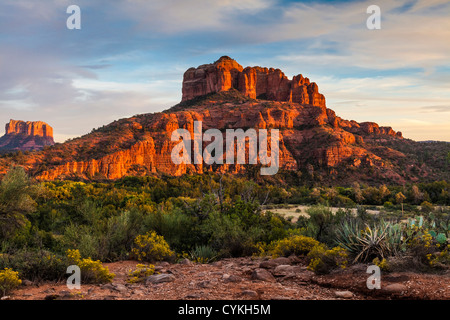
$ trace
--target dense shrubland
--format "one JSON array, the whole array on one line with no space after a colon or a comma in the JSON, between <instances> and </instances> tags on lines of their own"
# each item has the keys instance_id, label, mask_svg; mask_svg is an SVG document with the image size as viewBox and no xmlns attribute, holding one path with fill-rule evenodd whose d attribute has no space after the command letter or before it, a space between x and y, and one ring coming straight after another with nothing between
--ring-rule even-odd
<instances>
[{"instance_id":1,"label":"dense shrubland","mask_svg":"<svg viewBox=\"0 0 450 320\"><path fill-rule=\"evenodd\" d=\"M270 255L275 256L295 254L306 257L311 269L321 274L356 261L380 264L385 270L411 267L427 270L447 269L449 264L448 243L450 220L449 216L450 184L446 181L404 186L370 186L354 184L346 187L311 187L290 185L274 180L257 182L246 177L209 174L174 177L167 176L129 177L110 183L89 183L66 181L38 183L30 180L20 167L11 168L0 184L0 271L14 278L10 271L18 272L20 279L57 281L64 278L67 266L75 260L83 264L90 275L89 281L106 282L114 277L100 263L129 259L135 259L151 263L161 260L175 260L186 257L204 263L225 257ZM308 210L309 218L301 217L295 222L271 212L270 207L285 206L291 203L312 205ZM367 213L366 209L377 205L381 213L375 216ZM337 206L343 208L333 214L328 206ZM355 216L349 208L357 208ZM406 264L400 257L409 257ZM18 283L13 279L8 280L12 283Z\"/></svg>"}]
</instances>

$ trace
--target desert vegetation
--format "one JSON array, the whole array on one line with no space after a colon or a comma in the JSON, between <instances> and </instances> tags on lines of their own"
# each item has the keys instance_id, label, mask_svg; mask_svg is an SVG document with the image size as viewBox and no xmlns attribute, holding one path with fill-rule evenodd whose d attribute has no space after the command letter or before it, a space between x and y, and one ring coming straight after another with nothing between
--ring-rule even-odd
<instances>
[{"instance_id":1,"label":"desert vegetation","mask_svg":"<svg viewBox=\"0 0 450 320\"><path fill-rule=\"evenodd\" d=\"M311 187L274 181L253 181L245 177L212 174L190 175L179 177L162 176L130 177L107 183L90 183L71 181L58 181L39 183L30 179L21 167L12 167L0 183L0 292L4 294L18 286L21 280L44 281L60 281L65 278L67 265L76 264L83 268L84 281L95 283L110 282L115 276L101 263L132 259L146 263L130 274L130 281L138 282L145 274L153 272L153 263L164 260L174 262L186 258L199 263L208 263L228 257L265 256L275 257L295 255L304 259L312 271L321 274L359 262L378 264L384 271L412 270L420 272L441 272L449 269L450 185L445 181L399 186L372 186L355 184L341 187ZM301 216L295 221L288 216L272 212L277 208L288 207L294 204L308 205L307 216ZM377 209L378 214L367 213L371 209ZM340 207L334 213L329 206Z\"/></svg>"}]
</instances>

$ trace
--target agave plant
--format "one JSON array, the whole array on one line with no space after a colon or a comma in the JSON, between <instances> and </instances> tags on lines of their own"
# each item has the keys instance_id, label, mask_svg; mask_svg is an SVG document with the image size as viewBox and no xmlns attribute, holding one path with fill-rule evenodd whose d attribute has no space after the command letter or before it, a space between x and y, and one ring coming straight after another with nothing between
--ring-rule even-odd
<instances>
[{"instance_id":1,"label":"agave plant","mask_svg":"<svg viewBox=\"0 0 450 320\"><path fill-rule=\"evenodd\" d=\"M355 257L354 262L358 261L363 262L367 261L371 258L378 257L384 258L390 255L395 255L400 248L402 231L400 225L393 225L390 223L382 220L373 226L366 224L362 228L356 221L344 222L341 227L337 232L337 244L346 249Z\"/></svg>"},{"instance_id":2,"label":"agave plant","mask_svg":"<svg viewBox=\"0 0 450 320\"><path fill-rule=\"evenodd\" d=\"M212 247L205 245L199 245L201 246L196 246L190 253L191 260L201 263L209 263L213 261L217 258L217 253Z\"/></svg>"}]
</instances>

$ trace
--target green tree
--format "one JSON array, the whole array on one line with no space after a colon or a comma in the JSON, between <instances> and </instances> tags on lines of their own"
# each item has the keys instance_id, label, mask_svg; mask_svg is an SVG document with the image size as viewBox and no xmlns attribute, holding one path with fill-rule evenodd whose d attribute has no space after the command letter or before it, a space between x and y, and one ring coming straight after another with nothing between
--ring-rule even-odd
<instances>
[{"instance_id":1,"label":"green tree","mask_svg":"<svg viewBox=\"0 0 450 320\"><path fill-rule=\"evenodd\" d=\"M27 220L27 215L35 211L36 207L36 203L34 200L39 192L39 187L32 183L22 167L15 166L9 170L1 182L0 187L0 239L7 239L15 234L15 232L26 224Z\"/></svg>"}]
</instances>

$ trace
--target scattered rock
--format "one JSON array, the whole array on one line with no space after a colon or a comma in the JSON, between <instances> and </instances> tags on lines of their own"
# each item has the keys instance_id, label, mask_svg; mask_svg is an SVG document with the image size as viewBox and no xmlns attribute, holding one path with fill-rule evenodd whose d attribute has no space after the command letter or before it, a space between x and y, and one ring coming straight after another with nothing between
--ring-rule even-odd
<instances>
[{"instance_id":1,"label":"scattered rock","mask_svg":"<svg viewBox=\"0 0 450 320\"><path fill-rule=\"evenodd\" d=\"M167 282L171 282L175 280L175 276L171 274L159 274L155 275L152 275L146 278L146 284L150 284L149 283L153 284L157 284Z\"/></svg>"},{"instance_id":2,"label":"scattered rock","mask_svg":"<svg viewBox=\"0 0 450 320\"><path fill-rule=\"evenodd\" d=\"M57 294L52 294L45 296L44 300L57 300L61 297Z\"/></svg>"},{"instance_id":3,"label":"scattered rock","mask_svg":"<svg viewBox=\"0 0 450 320\"><path fill-rule=\"evenodd\" d=\"M202 281L198 283L197 282L197 286L201 288L207 288L211 286L211 282L208 280L204 280L206 281Z\"/></svg>"},{"instance_id":4,"label":"scattered rock","mask_svg":"<svg viewBox=\"0 0 450 320\"><path fill-rule=\"evenodd\" d=\"M258 295L259 294L255 291L251 290L243 290L241 293L242 295L250 297L257 297Z\"/></svg>"},{"instance_id":5,"label":"scattered rock","mask_svg":"<svg viewBox=\"0 0 450 320\"><path fill-rule=\"evenodd\" d=\"M226 283L233 282L240 282L241 280L242 279L234 275L225 274L222 276L222 280Z\"/></svg>"},{"instance_id":6,"label":"scattered rock","mask_svg":"<svg viewBox=\"0 0 450 320\"><path fill-rule=\"evenodd\" d=\"M193 263L188 259L186 258L184 259L183 259L178 263L184 265L189 265Z\"/></svg>"},{"instance_id":7,"label":"scattered rock","mask_svg":"<svg viewBox=\"0 0 450 320\"><path fill-rule=\"evenodd\" d=\"M137 289L136 289L132 291L132 294L137 295L144 295L144 291Z\"/></svg>"},{"instance_id":8,"label":"scattered rock","mask_svg":"<svg viewBox=\"0 0 450 320\"><path fill-rule=\"evenodd\" d=\"M99 287L103 289L115 290L115 288L113 284L109 283L105 284L104 284Z\"/></svg>"},{"instance_id":9,"label":"scattered rock","mask_svg":"<svg viewBox=\"0 0 450 320\"><path fill-rule=\"evenodd\" d=\"M10 300L11 297L9 296L4 296L0 298L0 300Z\"/></svg>"},{"instance_id":10,"label":"scattered rock","mask_svg":"<svg viewBox=\"0 0 450 320\"><path fill-rule=\"evenodd\" d=\"M164 266L158 265L157 266L156 265L154 269L155 271L156 272L162 273L166 272L166 270Z\"/></svg>"},{"instance_id":11,"label":"scattered rock","mask_svg":"<svg viewBox=\"0 0 450 320\"><path fill-rule=\"evenodd\" d=\"M272 261L276 263L278 264L276 265L288 265L292 262L291 261L289 258L283 257L279 257L272 260Z\"/></svg>"},{"instance_id":12,"label":"scattered rock","mask_svg":"<svg viewBox=\"0 0 450 320\"><path fill-rule=\"evenodd\" d=\"M398 283L392 283L394 284L390 284L384 287L382 287L382 290L388 293L396 294L400 294L403 292L407 291L408 289L405 285Z\"/></svg>"},{"instance_id":13,"label":"scattered rock","mask_svg":"<svg viewBox=\"0 0 450 320\"><path fill-rule=\"evenodd\" d=\"M279 265L277 264L279 263L274 262L276 261L271 260L268 260L261 262L259 266L259 268L270 269L274 268Z\"/></svg>"},{"instance_id":14,"label":"scattered rock","mask_svg":"<svg viewBox=\"0 0 450 320\"><path fill-rule=\"evenodd\" d=\"M222 262L220 261L216 261L212 263L212 266L219 267L223 266L222 265Z\"/></svg>"},{"instance_id":15,"label":"scattered rock","mask_svg":"<svg viewBox=\"0 0 450 320\"><path fill-rule=\"evenodd\" d=\"M125 285L121 284L113 284L114 290L118 291L119 292L123 292L128 291L128 289Z\"/></svg>"},{"instance_id":16,"label":"scattered rock","mask_svg":"<svg viewBox=\"0 0 450 320\"><path fill-rule=\"evenodd\" d=\"M35 284L31 281L29 280L24 279L26 280L22 280L22 285L27 286L31 286Z\"/></svg>"},{"instance_id":17,"label":"scattered rock","mask_svg":"<svg viewBox=\"0 0 450 320\"><path fill-rule=\"evenodd\" d=\"M225 269L230 269L234 267L236 265L233 263L229 263L225 265L222 267Z\"/></svg>"},{"instance_id":18,"label":"scattered rock","mask_svg":"<svg viewBox=\"0 0 450 320\"><path fill-rule=\"evenodd\" d=\"M290 260L290 264L296 264L301 263L301 259L297 256L296 255L292 255L287 258Z\"/></svg>"},{"instance_id":19,"label":"scattered rock","mask_svg":"<svg viewBox=\"0 0 450 320\"><path fill-rule=\"evenodd\" d=\"M348 291L335 291L335 296L339 298L343 298L348 299L353 297L355 295L352 292Z\"/></svg>"},{"instance_id":20,"label":"scattered rock","mask_svg":"<svg viewBox=\"0 0 450 320\"><path fill-rule=\"evenodd\" d=\"M162 262L158 262L157 266L160 267L166 267L171 266L169 265L171 264L166 261L160 261ZM187 259L186 259L186 260L190 261Z\"/></svg>"},{"instance_id":21,"label":"scattered rock","mask_svg":"<svg viewBox=\"0 0 450 320\"><path fill-rule=\"evenodd\" d=\"M191 293L187 295L183 298L186 299L199 299L201 296L198 294Z\"/></svg>"},{"instance_id":22,"label":"scattered rock","mask_svg":"<svg viewBox=\"0 0 450 320\"><path fill-rule=\"evenodd\" d=\"M273 275L268 271L266 269L258 268L253 271L251 278L253 280L258 280L270 282L275 282L275 279Z\"/></svg>"},{"instance_id":23,"label":"scattered rock","mask_svg":"<svg viewBox=\"0 0 450 320\"><path fill-rule=\"evenodd\" d=\"M269 299L270 300L292 300L292 298L284 296L274 296Z\"/></svg>"},{"instance_id":24,"label":"scattered rock","mask_svg":"<svg viewBox=\"0 0 450 320\"><path fill-rule=\"evenodd\" d=\"M64 298L68 298L72 296L70 292L66 290L63 290L59 292L59 295Z\"/></svg>"},{"instance_id":25,"label":"scattered rock","mask_svg":"<svg viewBox=\"0 0 450 320\"><path fill-rule=\"evenodd\" d=\"M273 274L277 276L285 276L289 274L300 272L302 271L302 268L297 266L285 265L279 265L274 269Z\"/></svg>"},{"instance_id":26,"label":"scattered rock","mask_svg":"<svg viewBox=\"0 0 450 320\"><path fill-rule=\"evenodd\" d=\"M314 272L307 270L303 270L300 272L295 274L297 281L298 281L306 283L311 281L312 277L314 276Z\"/></svg>"}]
</instances>

